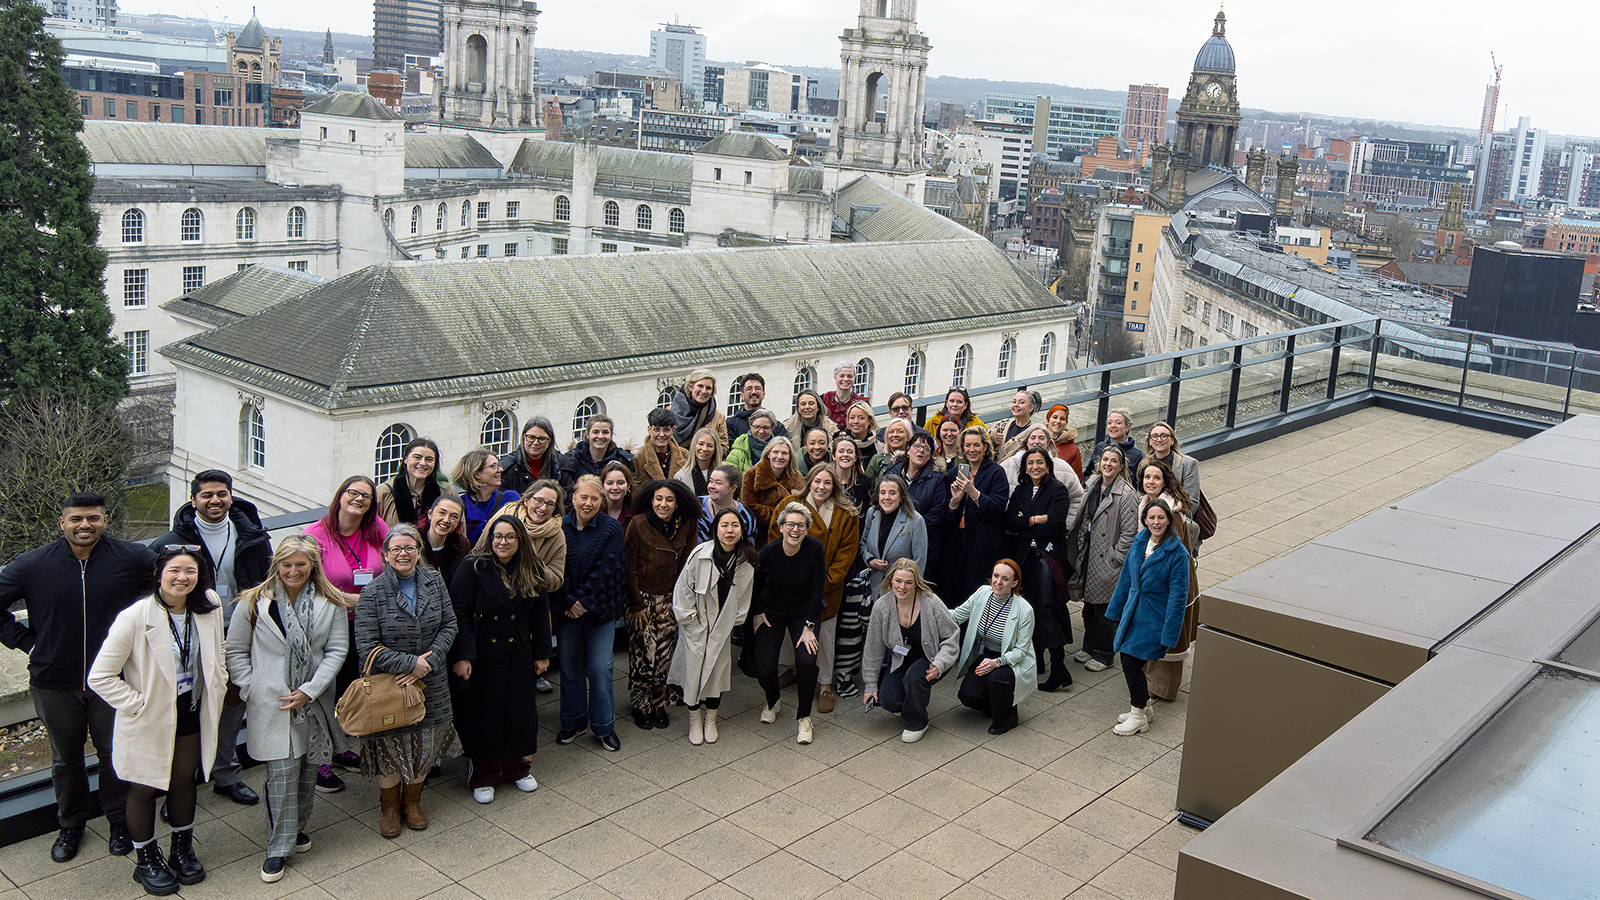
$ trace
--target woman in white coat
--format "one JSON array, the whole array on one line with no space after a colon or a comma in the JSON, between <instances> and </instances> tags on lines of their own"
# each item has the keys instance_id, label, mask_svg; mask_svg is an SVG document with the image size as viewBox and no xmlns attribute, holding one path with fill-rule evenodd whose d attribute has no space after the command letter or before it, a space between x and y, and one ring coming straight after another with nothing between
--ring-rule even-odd
<instances>
[{"instance_id":1,"label":"woman in white coat","mask_svg":"<svg viewBox=\"0 0 1600 900\"><path fill-rule=\"evenodd\" d=\"M138 855L134 877L152 895L168 895L205 879L205 870L193 853L193 827L196 804L195 773L210 771L216 754L218 726L228 682L223 653L224 624L219 596L213 591L210 565L200 547L168 545L157 554L155 566L156 589L118 614L88 674L88 686L115 708L113 766L129 785L126 822ZM172 836L171 870L154 840L157 796L167 793Z\"/></svg>"},{"instance_id":2,"label":"woman in white coat","mask_svg":"<svg viewBox=\"0 0 1600 900\"><path fill-rule=\"evenodd\" d=\"M312 539L298 534L283 539L274 553L267 580L240 595L229 627L226 651L229 674L246 705L250 756L266 765L265 791L269 838L260 877L268 884L280 880L290 853L309 851L311 842L304 832L312 811L318 767L330 763L339 729L334 714L334 681L349 650L346 595L331 584L324 573L319 545Z\"/></svg>"},{"instance_id":3,"label":"woman in white coat","mask_svg":"<svg viewBox=\"0 0 1600 900\"><path fill-rule=\"evenodd\" d=\"M668 675L668 684L680 686L689 714L689 740L692 745L718 740L717 718L721 697L730 687L732 663L730 634L747 619L754 581L754 553L746 546L743 522L735 509L719 510L712 523L712 540L700 544L690 552L674 587L672 606L679 633Z\"/></svg>"},{"instance_id":4,"label":"woman in white coat","mask_svg":"<svg viewBox=\"0 0 1600 900\"><path fill-rule=\"evenodd\" d=\"M981 586L960 606L950 612L956 624L966 624L957 670L965 676L958 689L958 699L965 705L993 718L988 734L999 736L1019 723L1018 708L1023 700L1034 693L1037 687L1037 669L1033 641L1034 619L1030 605L1016 593L1022 574L1020 565L1008 557L995 563L987 586Z\"/></svg>"}]
</instances>

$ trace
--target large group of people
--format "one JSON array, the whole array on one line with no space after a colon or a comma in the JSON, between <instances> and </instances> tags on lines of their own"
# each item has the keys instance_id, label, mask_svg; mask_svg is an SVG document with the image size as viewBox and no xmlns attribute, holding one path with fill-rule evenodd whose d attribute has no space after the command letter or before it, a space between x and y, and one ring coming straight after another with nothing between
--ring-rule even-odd
<instances>
[{"instance_id":1,"label":"large group of people","mask_svg":"<svg viewBox=\"0 0 1600 900\"><path fill-rule=\"evenodd\" d=\"M1100 673L1120 656L1131 707L1111 729L1122 736L1148 730L1154 700L1173 700L1195 628L1198 468L1167 423L1156 423L1138 448L1127 410L1111 410L1103 438L1084 461L1067 408L1019 390L1003 423L984 425L961 387L921 426L911 420L912 397L895 393L882 422L844 364L830 393L801 392L787 420L768 407L760 375L741 379L738 410L718 410L716 377L694 370L631 451L618 442L612 419L596 414L566 451L546 417L530 417L509 454L474 447L446 473L437 443L421 437L405 445L393 476L344 478L316 523L272 548L256 511L221 469L198 473L169 533L149 547L106 536L104 499L80 493L62 503L61 539L21 555L0 573L0 609L26 602L26 624L0 611L0 644L27 651L34 703L51 737L60 831L51 856L60 863L76 855L90 807L84 741L95 743L112 854L138 853L134 876L150 894L167 895L205 878L192 838L198 782L242 805L262 800L241 781L235 743L246 722L250 757L265 764L266 849L260 876L271 883L312 843L305 830L317 794L344 791L340 770L376 780L382 836L428 828L423 786L447 754L465 756L473 800L492 804L497 789L537 790L538 698L559 675L558 745L589 735L606 751L620 751L619 715L640 729L666 729L682 707L691 746L718 741L718 711L738 669L760 685L760 723L776 724L791 684L795 741L815 741L815 719L852 697L899 716L905 743L924 738L932 689L953 674L958 702L985 717L994 736L1018 726L1026 698L1073 685L1069 662ZM342 728L334 700L375 674L423 699L420 719L354 738ZM617 630L627 630L627 709L612 694ZM1082 601L1082 648L1068 658L1074 638L1068 600ZM156 803L173 834L165 856L155 840Z\"/></svg>"}]
</instances>

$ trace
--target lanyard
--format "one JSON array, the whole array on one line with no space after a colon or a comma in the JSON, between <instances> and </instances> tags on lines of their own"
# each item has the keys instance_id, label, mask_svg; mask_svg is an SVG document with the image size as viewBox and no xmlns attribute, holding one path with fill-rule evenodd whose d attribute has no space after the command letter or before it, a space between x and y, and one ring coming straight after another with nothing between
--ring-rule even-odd
<instances>
[{"instance_id":1,"label":"lanyard","mask_svg":"<svg viewBox=\"0 0 1600 900\"><path fill-rule=\"evenodd\" d=\"M362 568L364 560L362 556L353 551L349 545L339 533L337 528L333 528L332 533L335 540L340 546L342 552L348 561L352 571Z\"/></svg>"},{"instance_id":2,"label":"lanyard","mask_svg":"<svg viewBox=\"0 0 1600 900\"><path fill-rule=\"evenodd\" d=\"M220 572L222 561L226 557L233 542L233 530L230 516L227 521L227 531L221 554L212 558L209 546L205 546L206 553L213 563L214 568L213 572ZM205 545L205 541L202 536L201 544Z\"/></svg>"},{"instance_id":3,"label":"lanyard","mask_svg":"<svg viewBox=\"0 0 1600 900\"><path fill-rule=\"evenodd\" d=\"M172 621L171 615L164 616L172 634L174 642L178 644L180 652L180 660L183 671L187 671L190 666L190 660L194 619L192 611L186 610L184 631L181 641L176 626ZM190 710L195 711L198 706L198 691L191 690Z\"/></svg>"}]
</instances>

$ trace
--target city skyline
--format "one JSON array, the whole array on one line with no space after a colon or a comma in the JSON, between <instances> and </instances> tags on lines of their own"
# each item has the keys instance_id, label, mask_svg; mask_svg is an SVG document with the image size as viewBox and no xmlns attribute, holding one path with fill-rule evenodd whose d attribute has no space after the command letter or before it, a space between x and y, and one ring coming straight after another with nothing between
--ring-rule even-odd
<instances>
[{"instance_id":1,"label":"city skyline","mask_svg":"<svg viewBox=\"0 0 1600 900\"><path fill-rule=\"evenodd\" d=\"M1505 68L1497 130L1525 115L1552 134L1600 135L1600 124L1586 101L1583 38L1600 19L1600 10L1570 7L1561 29L1538 29L1539 43L1509 40L1502 9L1482 0L1462 0L1444 20L1435 6L1410 0L1380 5L1366 0L1338 7L1339 17L1306 15L1285 25L1285 7L1265 0L1234 0L1227 4L1228 36L1238 55L1241 101L1247 107L1337 117L1475 129L1486 84L1493 80L1490 51ZM968 6L948 0L923 0L918 6L919 29L933 41L929 75L1054 83L1119 91L1131 83L1155 83L1182 92L1196 50L1208 33L1217 8L1206 0L1158 0L1138 9L1093 7L1068 10L1058 5L1026 0L1004 6L1008 16L973 19ZM648 56L650 31L675 17L707 34L711 60L763 60L776 65L831 67L837 65L839 32L853 23L858 6L848 0L803 6L758 0L734 8L705 0L656 5L629 0L598 0L581 4L541 1L537 46ZM261 11L264 24L371 34L371 7L330 7L305 0L284 0ZM126 0L124 12L201 15L201 8L176 8L165 0ZM213 3L210 13L241 25L255 8L244 0Z\"/></svg>"}]
</instances>

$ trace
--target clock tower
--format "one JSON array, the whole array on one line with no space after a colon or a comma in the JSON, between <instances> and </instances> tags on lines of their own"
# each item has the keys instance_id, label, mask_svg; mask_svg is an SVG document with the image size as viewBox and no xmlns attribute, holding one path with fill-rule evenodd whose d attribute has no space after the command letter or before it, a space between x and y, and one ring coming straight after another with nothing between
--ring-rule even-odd
<instances>
[{"instance_id":1,"label":"clock tower","mask_svg":"<svg viewBox=\"0 0 1600 900\"><path fill-rule=\"evenodd\" d=\"M1235 58L1233 50L1225 35L1225 15L1220 9L1215 18L1212 35L1202 46L1196 57L1190 80L1177 114L1176 148L1188 153L1191 166L1198 167L1213 165L1230 168L1240 115L1235 78Z\"/></svg>"}]
</instances>

